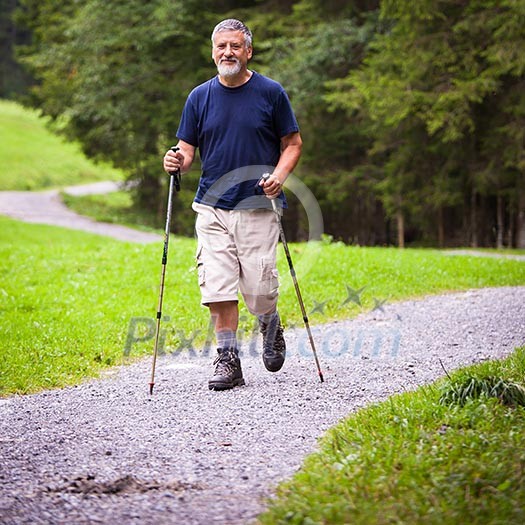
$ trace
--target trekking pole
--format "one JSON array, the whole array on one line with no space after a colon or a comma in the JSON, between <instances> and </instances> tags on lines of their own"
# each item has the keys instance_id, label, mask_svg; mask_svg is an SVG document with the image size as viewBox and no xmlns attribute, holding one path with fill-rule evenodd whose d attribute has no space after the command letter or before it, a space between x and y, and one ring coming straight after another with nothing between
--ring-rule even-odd
<instances>
[{"instance_id":1,"label":"trekking pole","mask_svg":"<svg viewBox=\"0 0 525 525\"><path fill-rule=\"evenodd\" d=\"M156 326L153 361L152 364L151 379L149 385L149 393L152 395L155 382L154 382L160 330L160 325L162 314L162 308L165 277L165 273L167 262L170 227L172 211L173 188L175 187L177 192L180 191L180 183L181 173L180 175L180 169L169 173L170 179L168 197L166 222L165 229L164 244L162 260L162 266L159 291L158 305L156 319ZM179 150L178 146L169 148L175 152Z\"/></svg>"},{"instance_id":2,"label":"trekking pole","mask_svg":"<svg viewBox=\"0 0 525 525\"><path fill-rule=\"evenodd\" d=\"M304 323L306 328L313 353L320 381L324 383L324 379L317 354L313 337L310 327L309 322L300 290L295 271L286 239L281 219L281 215L276 203L276 199L270 199L272 204L273 210L277 216L281 241L284 249L291 275L303 318ZM266 180L269 175L263 175L263 179Z\"/></svg>"}]
</instances>

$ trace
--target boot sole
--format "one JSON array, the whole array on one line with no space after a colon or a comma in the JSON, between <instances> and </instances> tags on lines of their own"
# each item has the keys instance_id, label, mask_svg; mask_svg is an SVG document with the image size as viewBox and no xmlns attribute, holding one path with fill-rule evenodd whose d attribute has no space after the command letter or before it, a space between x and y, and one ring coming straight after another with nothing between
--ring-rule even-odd
<instances>
[{"instance_id":1,"label":"boot sole","mask_svg":"<svg viewBox=\"0 0 525 525\"><path fill-rule=\"evenodd\" d=\"M241 386L245 385L245 381L243 378L239 378L229 383L217 382L209 382L208 386L210 390L216 390L218 391L231 389L237 386Z\"/></svg>"}]
</instances>

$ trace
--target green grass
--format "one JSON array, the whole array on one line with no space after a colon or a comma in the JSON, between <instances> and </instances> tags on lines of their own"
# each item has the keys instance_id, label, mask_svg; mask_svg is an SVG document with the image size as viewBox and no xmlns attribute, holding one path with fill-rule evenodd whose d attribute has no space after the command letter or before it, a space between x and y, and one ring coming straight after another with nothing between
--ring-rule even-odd
<instances>
[{"instance_id":1,"label":"green grass","mask_svg":"<svg viewBox=\"0 0 525 525\"><path fill-rule=\"evenodd\" d=\"M309 309L315 301L325 303L324 314L329 319L343 319L354 313L373 308L376 300L389 302L407 298L480 287L525 284L525 264L519 261L465 256L448 256L436 250L427 249L365 248L348 247L338 243L327 245L320 243L293 245L292 256L298 271L301 287L306 287ZM360 307L352 302L342 305L348 296L346 285L355 290L363 289ZM323 321L323 315L314 312L312 321ZM285 280L285 289L290 289L290 279ZM290 293L286 297L294 299ZM284 267L281 273L288 271Z\"/></svg>"},{"instance_id":2,"label":"green grass","mask_svg":"<svg viewBox=\"0 0 525 525\"><path fill-rule=\"evenodd\" d=\"M32 392L44 388L77 383L86 377L96 375L101 368L121 363L130 321L133 317L155 317L162 245L141 245L119 242L99 236L49 226L25 224L0 217L0 336L0 394ZM196 301L198 290L192 271L193 265L194 240L180 238L170 242L171 262L166 274L165 312L172 315L177 304L177 324L169 325L173 331L196 322L194 317L205 323L205 318ZM144 345L141 351L151 350L151 345Z\"/></svg>"},{"instance_id":3,"label":"green grass","mask_svg":"<svg viewBox=\"0 0 525 525\"><path fill-rule=\"evenodd\" d=\"M0 217L0 394L33 392L43 388L60 387L96 375L103 367L121 363L131 319L139 317L153 318L156 310L163 242L142 246L51 226L27 224ZM436 251L349 247L336 244L311 243L290 246L308 313L316 303L326 302L323 309L309 315L312 324L351 317L374 307L374 299L393 301L428 294L486 286L525 285L525 264L519 261L445 256ZM201 305L194 264L195 239L173 237L170 242L163 313L171 319L162 323L166 333L166 352L177 351L186 338L202 345L208 333L208 312ZM282 249L278 250L281 277L280 311L285 324L302 326L302 320ZM131 358L152 353L152 340L129 345ZM347 301L347 285L354 288L366 287L361 295L362 306ZM251 332L254 320L241 306L241 330ZM147 333L149 320L136 325L132 334L137 338Z\"/></svg>"},{"instance_id":4,"label":"green grass","mask_svg":"<svg viewBox=\"0 0 525 525\"><path fill-rule=\"evenodd\" d=\"M61 196L64 203L71 209L77 213L83 215L88 216L99 222L115 223L129 226L144 230L157 230L162 233L158 228L158 224L159 220L153 215L137 208L133 203L132 194L128 191L117 191L106 194L100 194L81 196L75 196L64 193Z\"/></svg>"},{"instance_id":5,"label":"green grass","mask_svg":"<svg viewBox=\"0 0 525 525\"><path fill-rule=\"evenodd\" d=\"M0 190L37 190L103 180L121 180L123 176L121 172L103 164L94 164L83 155L78 145L66 141L51 132L46 125L46 119L39 117L37 113L10 101L0 100Z\"/></svg>"},{"instance_id":6,"label":"green grass","mask_svg":"<svg viewBox=\"0 0 525 525\"><path fill-rule=\"evenodd\" d=\"M463 406L443 404L439 402L441 392L448 387L449 380L442 381L361 410L332 428L321 440L318 452L308 457L300 471L290 480L279 487L277 498L270 501L269 510L259 517L260 524L294 524L298 525L331 524L447 524L458 523L515 525L525 523L525 408L521 406L507 407L496 399L482 396L471 400ZM507 381L523 383L525 375L525 348L521 348L506 360L486 363L452 373L452 381L462 381L469 377L497 376Z\"/></svg>"}]
</instances>

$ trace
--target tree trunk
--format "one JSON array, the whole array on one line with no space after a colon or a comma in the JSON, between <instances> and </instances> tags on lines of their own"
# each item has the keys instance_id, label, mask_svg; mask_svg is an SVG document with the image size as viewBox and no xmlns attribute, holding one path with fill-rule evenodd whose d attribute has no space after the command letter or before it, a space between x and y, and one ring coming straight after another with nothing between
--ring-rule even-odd
<instances>
[{"instance_id":1,"label":"tree trunk","mask_svg":"<svg viewBox=\"0 0 525 525\"><path fill-rule=\"evenodd\" d=\"M470 219L471 237L471 248L478 248L478 236L477 213L477 196L476 191L472 188L471 199Z\"/></svg>"},{"instance_id":2,"label":"tree trunk","mask_svg":"<svg viewBox=\"0 0 525 525\"><path fill-rule=\"evenodd\" d=\"M438 246L443 249L445 242L445 236L444 221L443 206L439 206L438 211Z\"/></svg>"},{"instance_id":3,"label":"tree trunk","mask_svg":"<svg viewBox=\"0 0 525 525\"><path fill-rule=\"evenodd\" d=\"M404 221L404 217L403 213L400 209L396 214L397 227L398 243L398 247L400 248L404 248L405 246L404 240L405 234Z\"/></svg>"},{"instance_id":4,"label":"tree trunk","mask_svg":"<svg viewBox=\"0 0 525 525\"><path fill-rule=\"evenodd\" d=\"M504 240L504 203L502 195L497 195L497 218L496 244L496 248L502 249L504 245L503 238Z\"/></svg>"},{"instance_id":5,"label":"tree trunk","mask_svg":"<svg viewBox=\"0 0 525 525\"><path fill-rule=\"evenodd\" d=\"M508 229L506 235L506 241L508 248L512 248L514 244L514 234L515 214L512 206L510 206L508 217Z\"/></svg>"},{"instance_id":6,"label":"tree trunk","mask_svg":"<svg viewBox=\"0 0 525 525\"><path fill-rule=\"evenodd\" d=\"M522 187L518 187L518 200L517 198L518 207L516 217L516 248L523 249L525 248L525 187L521 186Z\"/></svg>"}]
</instances>

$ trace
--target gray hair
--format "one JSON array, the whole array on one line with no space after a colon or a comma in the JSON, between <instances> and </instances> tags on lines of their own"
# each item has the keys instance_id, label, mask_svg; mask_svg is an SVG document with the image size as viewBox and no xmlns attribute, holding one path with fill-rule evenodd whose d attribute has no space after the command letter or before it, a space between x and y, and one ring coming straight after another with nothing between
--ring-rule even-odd
<instances>
[{"instance_id":1,"label":"gray hair","mask_svg":"<svg viewBox=\"0 0 525 525\"><path fill-rule=\"evenodd\" d=\"M252 34L248 27L244 23L239 20L235 19L227 19L218 23L215 27L212 33L211 39L213 44L215 35L219 32L224 31L239 31L243 33L245 37L245 41L246 47L252 47Z\"/></svg>"}]
</instances>

